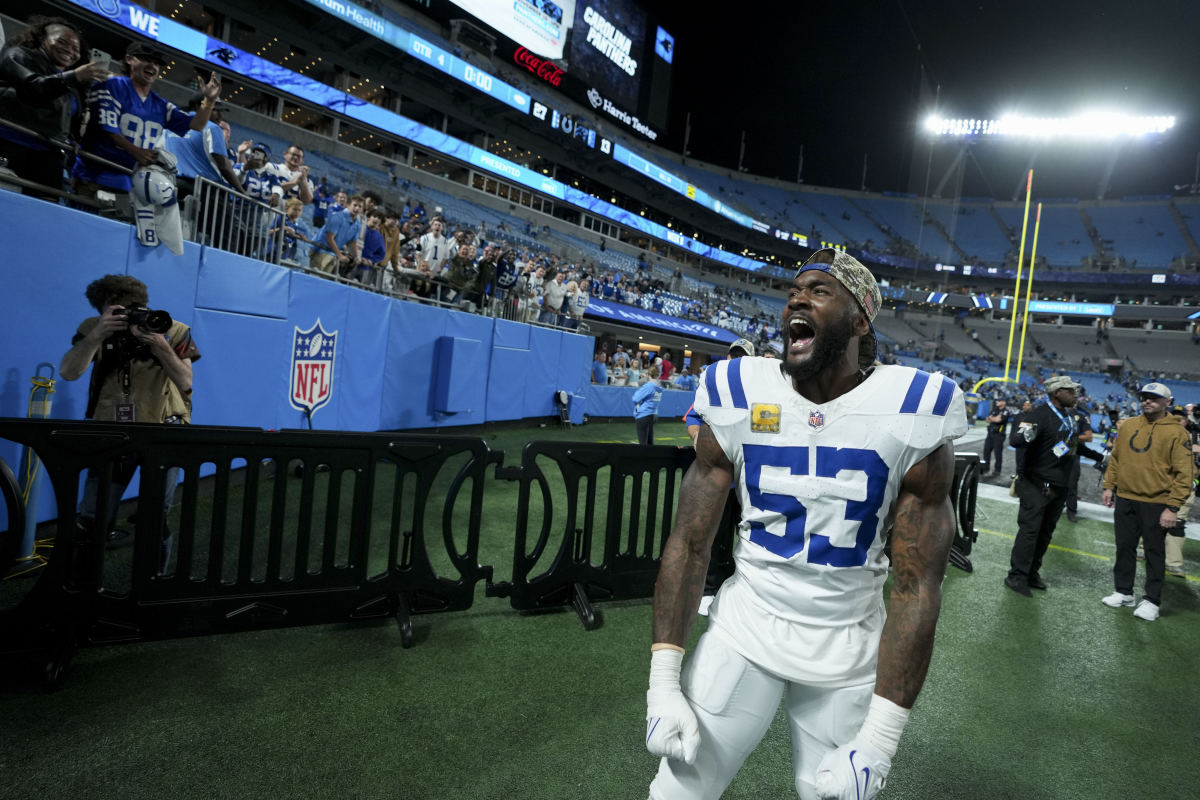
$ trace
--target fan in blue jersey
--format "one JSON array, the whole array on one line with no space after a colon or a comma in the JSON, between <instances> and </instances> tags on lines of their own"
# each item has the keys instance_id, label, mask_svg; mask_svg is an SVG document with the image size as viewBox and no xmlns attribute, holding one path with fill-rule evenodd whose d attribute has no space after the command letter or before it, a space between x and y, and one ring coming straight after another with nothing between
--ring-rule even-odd
<instances>
[{"instance_id":1,"label":"fan in blue jersey","mask_svg":"<svg viewBox=\"0 0 1200 800\"><path fill-rule=\"evenodd\" d=\"M164 145L177 159L177 177L180 200L192 193L197 178L203 178L222 186L228 186L240 192L241 183L228 156L227 128L222 128L224 106L216 106L210 110L210 119L202 129L190 128L182 137L170 131L166 135ZM205 96L198 91L189 98L188 110L194 112L199 111L205 102Z\"/></svg>"},{"instance_id":2,"label":"fan in blue jersey","mask_svg":"<svg viewBox=\"0 0 1200 800\"><path fill-rule=\"evenodd\" d=\"M784 361L750 356L710 364L696 393L695 410L705 423L697 436L695 461L681 484L677 521L664 548L654 599L653 640L647 708L646 747L662 759L649 793L654 800L719 797L765 733L783 701L792 739L794 782L801 800L871 800L882 788L929 664L940 603L940 586L956 526L949 495L955 466L950 442L966 431L964 395L951 379L905 367L875 365L876 339L871 323L881 304L880 292L871 273L849 254L826 248L805 261L792 282L781 320L785 335ZM735 574L723 583L709 610L709 623L681 674L684 647L700 604L711 547L732 484L741 506ZM890 567L883 540L891 529L891 606L885 611L882 592Z\"/></svg>"},{"instance_id":3,"label":"fan in blue jersey","mask_svg":"<svg viewBox=\"0 0 1200 800\"><path fill-rule=\"evenodd\" d=\"M93 86L88 93L81 147L83 152L97 156L132 171L138 166L147 166L155 162L153 150L164 148L164 134L167 129L183 137L190 130L203 130L220 95L221 85L215 71L202 88L204 99L195 115L189 115L151 90L168 58L163 52L145 43L136 42L127 49L125 57L126 76L115 76ZM76 193L94 198L98 190L105 189L119 193L127 193L131 187L129 174L80 155L76 160L73 171Z\"/></svg>"},{"instance_id":4,"label":"fan in blue jersey","mask_svg":"<svg viewBox=\"0 0 1200 800\"><path fill-rule=\"evenodd\" d=\"M330 212L330 206L333 202L334 192L328 185L326 178L322 177L314 193L312 224L314 228L322 228Z\"/></svg>"},{"instance_id":5,"label":"fan in blue jersey","mask_svg":"<svg viewBox=\"0 0 1200 800\"><path fill-rule=\"evenodd\" d=\"M274 207L280 205L283 193L278 177L271 167L269 160L271 152L269 146L264 143L254 143L245 162L235 166L234 171L240 186L250 198Z\"/></svg>"},{"instance_id":6,"label":"fan in blue jersey","mask_svg":"<svg viewBox=\"0 0 1200 800\"><path fill-rule=\"evenodd\" d=\"M266 237L269 229L278 226L281 215L272 209L280 206L283 193L278 177L269 165L270 147L263 143L254 143L244 164L236 164L234 171L246 195L257 202L236 201L234 231L236 240L232 249L247 256L256 257L266 252ZM261 204L269 205L271 209L264 208Z\"/></svg>"}]
</instances>

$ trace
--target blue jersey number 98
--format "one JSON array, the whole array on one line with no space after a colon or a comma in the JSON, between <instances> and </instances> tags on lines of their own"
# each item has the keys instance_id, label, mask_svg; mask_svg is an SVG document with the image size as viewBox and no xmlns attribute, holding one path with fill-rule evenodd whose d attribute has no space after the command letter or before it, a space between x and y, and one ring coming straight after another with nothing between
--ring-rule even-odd
<instances>
[{"instance_id":1,"label":"blue jersey number 98","mask_svg":"<svg viewBox=\"0 0 1200 800\"><path fill-rule=\"evenodd\" d=\"M868 477L865 500L845 500L844 520L859 522L854 547L838 547L831 544L829 537L818 532L810 533L807 562L839 567L861 566L866 563L867 553L877 534L878 514L884 500L889 468L876 451L852 448L816 447L815 468L810 467L810 451L809 447L752 445L743 446L745 479L751 505L760 510L778 513L785 518L784 534L780 536L769 533L761 522L751 521L750 541L783 558L790 558L805 549L807 510L797 497L766 492L760 488L762 467L788 468L792 475L836 478L843 471L862 472Z\"/></svg>"}]
</instances>

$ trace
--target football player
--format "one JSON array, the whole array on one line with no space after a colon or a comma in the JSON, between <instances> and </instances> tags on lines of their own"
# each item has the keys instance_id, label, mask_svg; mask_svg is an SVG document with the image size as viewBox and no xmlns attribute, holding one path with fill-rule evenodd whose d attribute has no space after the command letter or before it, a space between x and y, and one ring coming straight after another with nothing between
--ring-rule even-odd
<instances>
[{"instance_id":1,"label":"football player","mask_svg":"<svg viewBox=\"0 0 1200 800\"><path fill-rule=\"evenodd\" d=\"M696 457L681 486L678 519L665 547L655 593L646 741L649 751L663 757L649 793L654 799L718 798L767 730L782 699L789 715L795 785L802 800L868 800L883 788L907 718L927 673L940 603L940 587L956 525L949 496L954 467L950 441L966 432L964 395L952 380L907 367L875 365L876 339L871 323L882 301L872 273L848 254L827 248L814 254L796 273L781 320L786 342L782 360L749 357L712 363L704 374L694 407L705 423L697 436ZM742 506L735 574L722 585L709 612L709 624L682 672L684 647L701 598L712 543L731 483ZM889 568L883 537L890 528L893 572L890 612L885 612L882 591Z\"/></svg>"}]
</instances>

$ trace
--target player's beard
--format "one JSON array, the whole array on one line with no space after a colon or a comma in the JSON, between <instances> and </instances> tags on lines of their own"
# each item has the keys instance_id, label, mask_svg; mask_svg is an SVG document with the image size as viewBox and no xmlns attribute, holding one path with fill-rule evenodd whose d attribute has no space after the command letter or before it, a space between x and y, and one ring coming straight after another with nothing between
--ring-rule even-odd
<instances>
[{"instance_id":1,"label":"player's beard","mask_svg":"<svg viewBox=\"0 0 1200 800\"><path fill-rule=\"evenodd\" d=\"M803 362L795 363L789 357L790 335L785 335L783 370L796 382L808 381L839 362L846 352L850 339L854 334L855 313L852 308L847 310L823 330L818 331L810 354Z\"/></svg>"}]
</instances>

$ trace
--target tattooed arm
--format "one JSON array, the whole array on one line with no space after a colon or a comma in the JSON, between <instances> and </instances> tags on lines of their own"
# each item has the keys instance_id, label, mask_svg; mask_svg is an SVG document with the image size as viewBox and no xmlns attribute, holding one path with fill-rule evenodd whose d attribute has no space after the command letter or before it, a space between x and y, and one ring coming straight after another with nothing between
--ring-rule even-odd
<instances>
[{"instance_id":1,"label":"tattooed arm","mask_svg":"<svg viewBox=\"0 0 1200 800\"><path fill-rule=\"evenodd\" d=\"M707 426L702 426L696 442L696 459L686 474L681 485L676 522L664 548L654 596L653 629L654 642L684 647L703 591L712 545L733 479L734 469Z\"/></svg>"},{"instance_id":2,"label":"tattooed arm","mask_svg":"<svg viewBox=\"0 0 1200 800\"><path fill-rule=\"evenodd\" d=\"M956 525L949 494L954 472L953 454L949 445L944 444L908 471L901 484L892 536L892 586L889 613L880 641L875 693L903 708L911 708L924 682L930 661L941 600L941 586Z\"/></svg>"},{"instance_id":3,"label":"tattooed arm","mask_svg":"<svg viewBox=\"0 0 1200 800\"><path fill-rule=\"evenodd\" d=\"M682 481L676 523L664 547L654 598L653 636L647 705L646 747L652 754L693 764L701 742L698 721L689 702L682 693L680 679L683 651L700 601L713 542L733 477L734 469L708 427L703 426L696 441L696 458Z\"/></svg>"}]
</instances>

